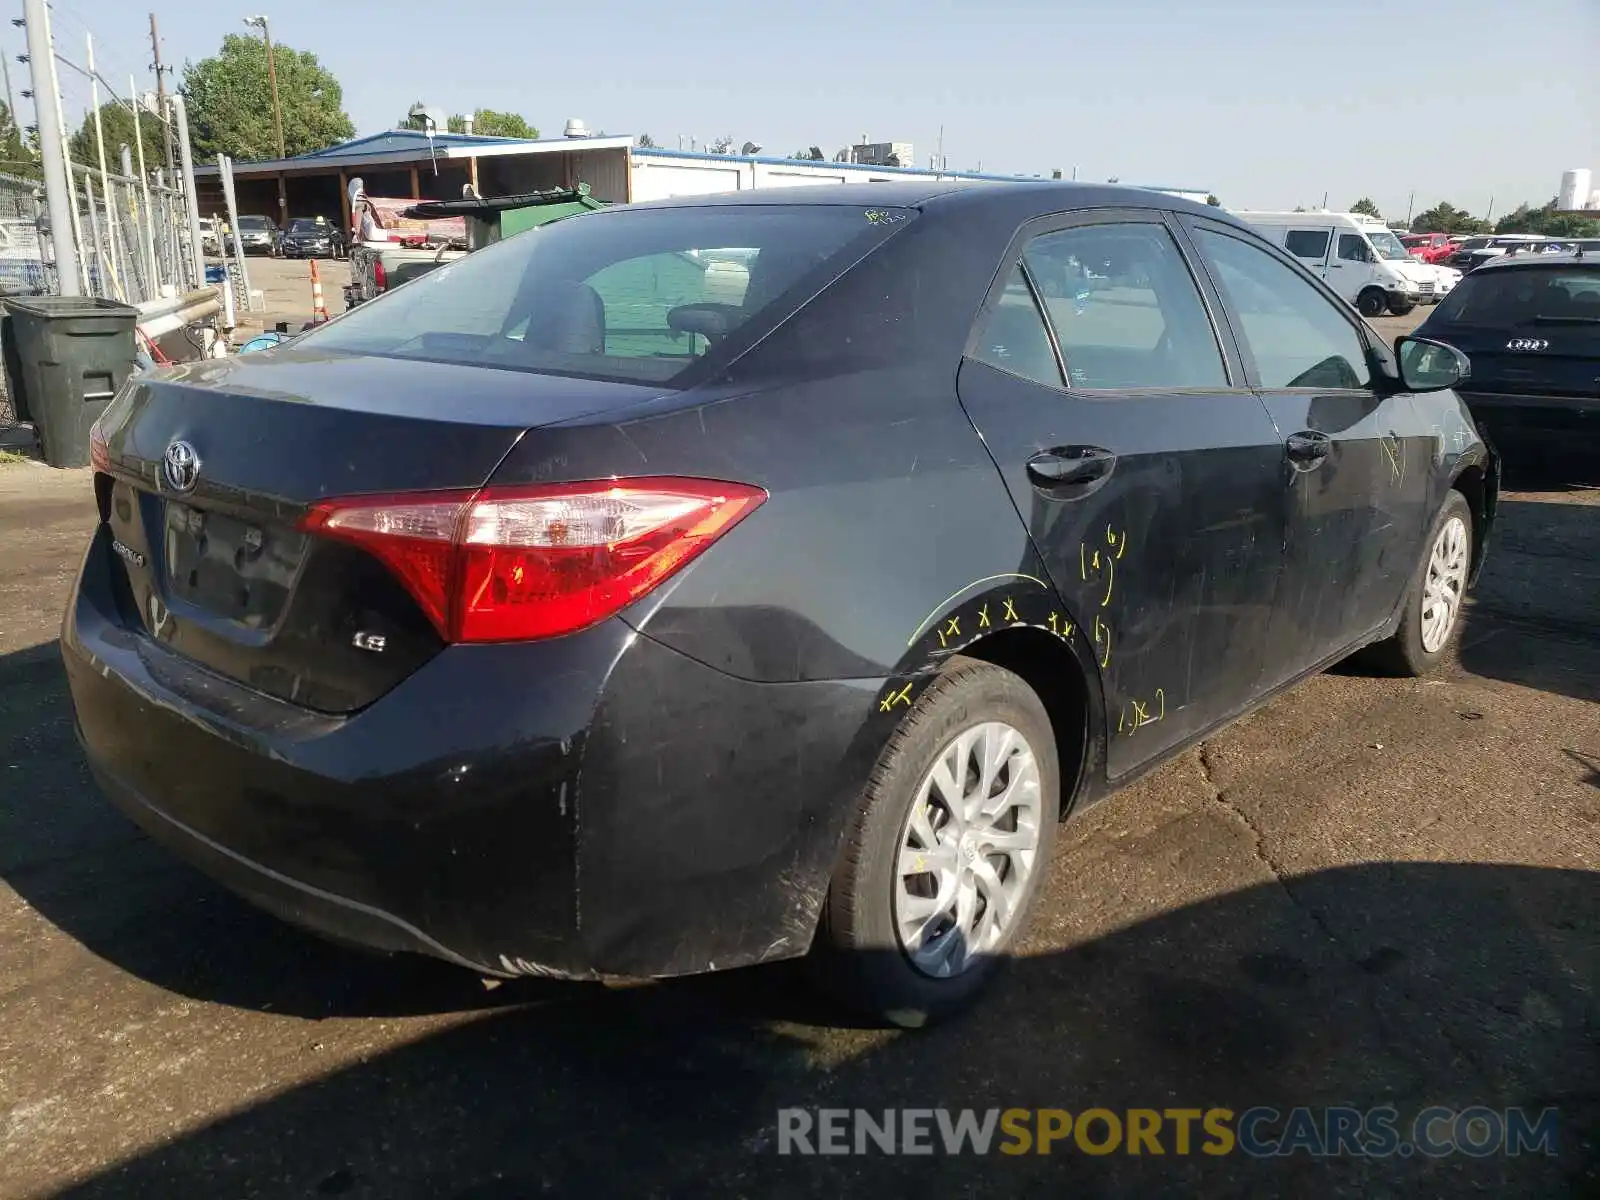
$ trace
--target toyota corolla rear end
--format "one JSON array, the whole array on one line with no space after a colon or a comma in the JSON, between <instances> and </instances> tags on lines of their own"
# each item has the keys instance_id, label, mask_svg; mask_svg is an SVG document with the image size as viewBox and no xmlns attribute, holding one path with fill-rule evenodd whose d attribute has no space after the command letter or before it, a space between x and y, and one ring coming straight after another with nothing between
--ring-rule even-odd
<instances>
[{"instance_id":1,"label":"toyota corolla rear end","mask_svg":"<svg viewBox=\"0 0 1600 1200\"><path fill-rule=\"evenodd\" d=\"M807 937L786 927L798 906L769 885L819 823L804 811L828 790L795 772L796 802L749 812L752 731L806 723L828 771L837 769L871 689L796 684L781 695L700 664L637 633L638 611L768 502L760 483L673 467L650 471L610 418L682 395L707 363L707 341L653 325L644 288L703 270L678 250L722 243L639 215L625 228L634 249L663 241L663 261L617 285L636 309L612 318L610 345L590 343L597 296L571 285L610 253L604 236L540 232L547 272L510 241L427 278L278 351L188 365L132 380L99 421L93 448L99 520L67 609L62 644L81 740L103 790L152 835L264 908L336 938L387 950L420 950L490 973L661 975L754 959ZM861 214L765 283L772 297L826 279L860 249ZM770 211L730 244L803 241L806 229L769 228ZM452 333L407 331L436 321L451 297ZM722 333L743 319L721 304ZM468 332L475 304L487 332Z\"/></svg>"}]
</instances>

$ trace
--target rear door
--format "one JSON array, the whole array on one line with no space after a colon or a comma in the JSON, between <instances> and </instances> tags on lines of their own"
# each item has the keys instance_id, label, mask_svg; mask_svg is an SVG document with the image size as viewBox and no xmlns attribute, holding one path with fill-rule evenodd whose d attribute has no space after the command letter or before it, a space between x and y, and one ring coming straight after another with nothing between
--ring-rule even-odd
<instances>
[{"instance_id":1,"label":"rear door","mask_svg":"<svg viewBox=\"0 0 1600 1200\"><path fill-rule=\"evenodd\" d=\"M1192 218L1191 233L1237 333L1249 377L1257 386L1283 442L1282 481L1288 507L1281 599L1271 617L1268 682L1277 683L1349 647L1389 618L1416 564L1424 528L1435 431L1424 425L1410 395L1380 394L1374 387L1364 327L1351 311L1266 248L1230 226Z\"/></svg>"},{"instance_id":2,"label":"rear door","mask_svg":"<svg viewBox=\"0 0 1600 1200\"><path fill-rule=\"evenodd\" d=\"M1281 444L1258 397L1245 384L1238 359L1212 319L1210 295L1200 287L1161 213L1144 209L1078 214L1025 227L1004 261L958 377L961 400L989 448L1080 635L1099 663L1109 723L1107 772L1115 778L1238 709L1253 695L1259 679L1282 538Z\"/></svg>"}]
</instances>

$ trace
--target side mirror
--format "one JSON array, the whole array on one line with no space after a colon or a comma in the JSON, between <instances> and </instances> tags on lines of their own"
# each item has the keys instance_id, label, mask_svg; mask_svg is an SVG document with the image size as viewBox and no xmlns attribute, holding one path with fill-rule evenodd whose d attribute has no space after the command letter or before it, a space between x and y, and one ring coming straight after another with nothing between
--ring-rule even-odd
<instances>
[{"instance_id":1,"label":"side mirror","mask_svg":"<svg viewBox=\"0 0 1600 1200\"><path fill-rule=\"evenodd\" d=\"M1438 391L1455 387L1471 377L1470 359L1459 350L1445 343L1425 338L1402 336L1394 342L1401 380L1405 390L1416 392Z\"/></svg>"}]
</instances>

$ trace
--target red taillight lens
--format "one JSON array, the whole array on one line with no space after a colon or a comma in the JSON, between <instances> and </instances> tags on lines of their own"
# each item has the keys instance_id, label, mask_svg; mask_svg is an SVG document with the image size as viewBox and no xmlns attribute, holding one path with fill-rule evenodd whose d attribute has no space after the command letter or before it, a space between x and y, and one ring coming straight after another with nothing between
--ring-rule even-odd
<instances>
[{"instance_id":1,"label":"red taillight lens","mask_svg":"<svg viewBox=\"0 0 1600 1200\"><path fill-rule=\"evenodd\" d=\"M374 258L373 265L373 278L376 289L380 291L386 290L387 284L387 277L385 268L380 260Z\"/></svg>"},{"instance_id":2,"label":"red taillight lens","mask_svg":"<svg viewBox=\"0 0 1600 1200\"><path fill-rule=\"evenodd\" d=\"M447 642L526 641L574 632L607 618L643 596L699 554L767 498L764 490L746 485L686 478L652 478L385 497L357 497L318 504L301 523L304 530L360 545L381 560L403 582Z\"/></svg>"}]
</instances>

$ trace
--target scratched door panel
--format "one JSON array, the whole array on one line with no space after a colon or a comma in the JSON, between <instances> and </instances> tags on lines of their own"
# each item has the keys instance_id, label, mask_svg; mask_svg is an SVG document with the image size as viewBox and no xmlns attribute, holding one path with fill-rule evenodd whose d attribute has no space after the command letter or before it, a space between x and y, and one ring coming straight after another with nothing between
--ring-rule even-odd
<instances>
[{"instance_id":1,"label":"scratched door panel","mask_svg":"<svg viewBox=\"0 0 1600 1200\"><path fill-rule=\"evenodd\" d=\"M958 380L962 402L983 436L1070 615L1096 650L1108 714L1108 775L1116 777L1242 706L1259 687L1282 538L1281 445L1257 397L1249 391L1141 392L1116 396L1052 388L969 359ZM1034 484L1026 463L1043 448L1074 445L1100 447L1115 454L1115 465L1103 484L1086 494L1062 494Z\"/></svg>"},{"instance_id":2,"label":"scratched door panel","mask_svg":"<svg viewBox=\"0 0 1600 1200\"><path fill-rule=\"evenodd\" d=\"M1271 655L1282 679L1352 644L1387 620L1416 564L1417 525L1430 470L1414 431L1414 409L1409 395L1379 397L1369 391L1310 394L1288 391L1263 392L1263 400L1281 430L1319 432L1330 439L1329 456L1308 468L1285 465L1288 522L1281 603L1275 608Z\"/></svg>"}]
</instances>

